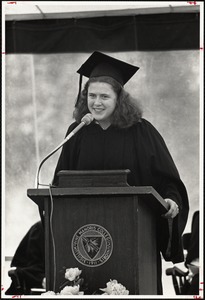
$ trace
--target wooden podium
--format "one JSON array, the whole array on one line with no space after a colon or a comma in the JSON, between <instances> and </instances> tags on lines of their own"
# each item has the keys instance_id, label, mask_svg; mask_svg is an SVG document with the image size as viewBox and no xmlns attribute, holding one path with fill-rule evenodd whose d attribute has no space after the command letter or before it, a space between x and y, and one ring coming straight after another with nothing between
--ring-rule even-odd
<instances>
[{"instance_id":1,"label":"wooden podium","mask_svg":"<svg viewBox=\"0 0 205 300\"><path fill-rule=\"evenodd\" d=\"M127 184L127 175L130 170L116 170L112 171L59 171L59 186L48 189L28 189L27 194L44 212L45 221L46 285L46 290L53 290L59 293L59 288L64 280L64 271L63 267L70 268L78 267L82 271L81 275L87 285L86 294L92 294L102 288L106 287L106 283L111 279L115 279L129 290L129 295L157 295L157 268L156 245L156 215L165 213L167 209L167 204L153 188L148 186L138 187L132 187Z\"/></svg>"}]
</instances>

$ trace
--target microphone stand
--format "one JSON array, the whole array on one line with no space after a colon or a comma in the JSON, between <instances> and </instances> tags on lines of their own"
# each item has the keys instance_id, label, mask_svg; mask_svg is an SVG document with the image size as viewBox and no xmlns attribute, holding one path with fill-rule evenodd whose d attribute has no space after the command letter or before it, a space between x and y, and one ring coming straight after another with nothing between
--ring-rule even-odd
<instances>
[{"instance_id":1,"label":"microphone stand","mask_svg":"<svg viewBox=\"0 0 205 300\"><path fill-rule=\"evenodd\" d=\"M66 138L53 150L42 160L39 166L37 171L36 178L35 183L36 181L37 190L39 187L39 176L41 168L45 161L58 150L73 136L74 136L76 132L80 130L85 124L86 126L86 122L82 121L72 132L70 132Z\"/></svg>"}]
</instances>

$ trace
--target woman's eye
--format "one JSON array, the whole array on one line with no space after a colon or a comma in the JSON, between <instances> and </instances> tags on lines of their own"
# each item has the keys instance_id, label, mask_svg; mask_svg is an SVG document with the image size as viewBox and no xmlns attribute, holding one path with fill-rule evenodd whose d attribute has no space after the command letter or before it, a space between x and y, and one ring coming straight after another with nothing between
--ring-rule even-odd
<instances>
[{"instance_id":1,"label":"woman's eye","mask_svg":"<svg viewBox=\"0 0 205 300\"><path fill-rule=\"evenodd\" d=\"M108 95L102 95L103 100L104 99L107 99L108 97Z\"/></svg>"},{"instance_id":2,"label":"woman's eye","mask_svg":"<svg viewBox=\"0 0 205 300\"><path fill-rule=\"evenodd\" d=\"M95 98L95 94L89 94L89 98L94 99Z\"/></svg>"}]
</instances>

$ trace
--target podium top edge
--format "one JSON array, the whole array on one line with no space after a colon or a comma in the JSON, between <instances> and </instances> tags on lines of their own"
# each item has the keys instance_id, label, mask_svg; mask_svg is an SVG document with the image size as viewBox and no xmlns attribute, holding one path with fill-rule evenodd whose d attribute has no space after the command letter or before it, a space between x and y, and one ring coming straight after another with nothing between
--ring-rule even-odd
<instances>
[{"instance_id":1,"label":"podium top edge","mask_svg":"<svg viewBox=\"0 0 205 300\"><path fill-rule=\"evenodd\" d=\"M71 197L76 196L103 196L130 195L134 195L142 197L151 196L153 196L162 207L166 210L168 210L169 205L168 205L160 194L151 186L125 186L121 187L88 187L76 188L70 187L72 188L67 188L51 187L51 191L53 196L63 197L67 196ZM48 187L47 189L43 188L38 189L32 188L34 189L27 189L27 196L33 200L35 203L37 198L39 198L40 203L45 197L49 197L50 193Z\"/></svg>"},{"instance_id":2,"label":"podium top edge","mask_svg":"<svg viewBox=\"0 0 205 300\"><path fill-rule=\"evenodd\" d=\"M95 175L100 174L104 175L109 174L107 175L114 174L129 174L131 171L128 169L119 170L121 169L117 170L86 170L62 170L58 172L58 176L61 175L77 175L75 174L84 175L92 174Z\"/></svg>"}]
</instances>

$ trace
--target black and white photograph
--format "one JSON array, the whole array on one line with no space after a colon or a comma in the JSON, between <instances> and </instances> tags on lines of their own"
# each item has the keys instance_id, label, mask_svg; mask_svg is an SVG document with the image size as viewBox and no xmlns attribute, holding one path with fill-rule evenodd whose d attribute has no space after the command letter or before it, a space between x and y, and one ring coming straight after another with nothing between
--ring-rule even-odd
<instances>
[{"instance_id":1,"label":"black and white photograph","mask_svg":"<svg viewBox=\"0 0 205 300\"><path fill-rule=\"evenodd\" d=\"M1 162L1 298L10 299L17 298L40 299L46 298L85 299L153 299L204 299L203 261L204 183L203 173L204 159L203 139L204 111L203 79L204 75L204 29L203 1L25 1L2 1L2 49Z\"/></svg>"}]
</instances>

